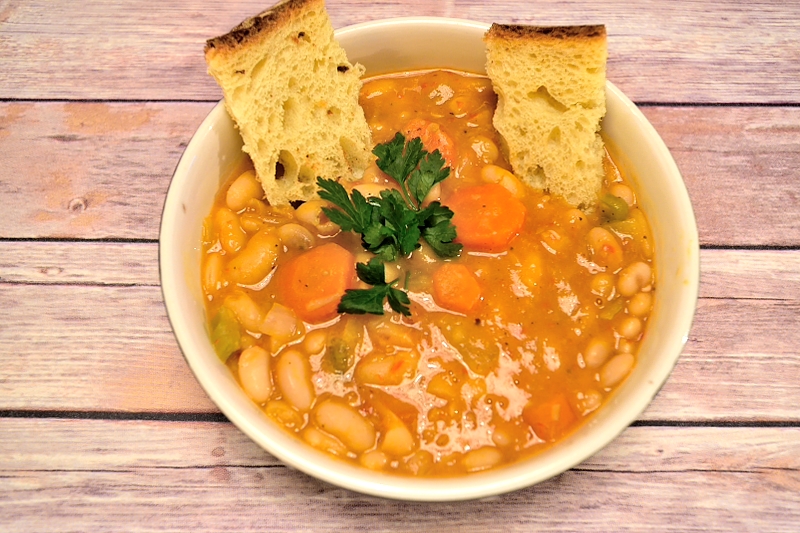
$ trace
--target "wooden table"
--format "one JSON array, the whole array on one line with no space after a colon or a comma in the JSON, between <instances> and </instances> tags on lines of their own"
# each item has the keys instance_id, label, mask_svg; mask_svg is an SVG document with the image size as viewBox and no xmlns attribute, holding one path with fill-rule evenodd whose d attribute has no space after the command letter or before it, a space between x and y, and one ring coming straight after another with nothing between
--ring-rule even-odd
<instances>
[{"instance_id":1,"label":"wooden table","mask_svg":"<svg viewBox=\"0 0 800 533\"><path fill-rule=\"evenodd\" d=\"M196 128L221 95L204 69L202 43L265 7L265 1L151 0L0 0L0 358L0 531L490 531L800 531L800 143L800 3L780 0L754 2L590 0L554 1L400 0L396 1L328 0L335 27L380 18L414 14L541 24L605 23L609 33L609 78L638 104L668 144L685 178L696 212L701 238L702 285L696 320L683 356L665 387L639 420L601 453L546 483L487 501L435 504L387 501L342 490L287 468L244 437L211 403L188 370L169 328L159 288L157 242L161 209L174 167Z\"/></svg>"}]
</instances>

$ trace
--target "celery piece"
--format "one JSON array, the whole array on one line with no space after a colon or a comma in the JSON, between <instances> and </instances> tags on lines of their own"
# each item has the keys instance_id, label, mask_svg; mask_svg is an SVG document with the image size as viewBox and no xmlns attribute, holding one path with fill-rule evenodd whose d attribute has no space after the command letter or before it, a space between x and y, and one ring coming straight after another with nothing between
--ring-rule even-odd
<instances>
[{"instance_id":1,"label":"celery piece","mask_svg":"<svg viewBox=\"0 0 800 533\"><path fill-rule=\"evenodd\" d=\"M606 219L614 221L620 221L624 220L628 217L629 207L625 200L611 194L605 194L600 200L600 204L599 204L601 213Z\"/></svg>"},{"instance_id":2,"label":"celery piece","mask_svg":"<svg viewBox=\"0 0 800 533\"><path fill-rule=\"evenodd\" d=\"M226 362L230 355L241 348L241 327L234 313L226 307L222 306L211 322L211 341L218 356L222 362Z\"/></svg>"},{"instance_id":3,"label":"celery piece","mask_svg":"<svg viewBox=\"0 0 800 533\"><path fill-rule=\"evenodd\" d=\"M624 301L620 298L619 298L608 303L598 314L599 318L606 320L611 320L623 309L624 305Z\"/></svg>"},{"instance_id":4,"label":"celery piece","mask_svg":"<svg viewBox=\"0 0 800 533\"><path fill-rule=\"evenodd\" d=\"M336 373L343 374L352 366L353 360L353 351L349 345L343 340L338 338L334 338L327 344L327 356L331 365Z\"/></svg>"}]
</instances>

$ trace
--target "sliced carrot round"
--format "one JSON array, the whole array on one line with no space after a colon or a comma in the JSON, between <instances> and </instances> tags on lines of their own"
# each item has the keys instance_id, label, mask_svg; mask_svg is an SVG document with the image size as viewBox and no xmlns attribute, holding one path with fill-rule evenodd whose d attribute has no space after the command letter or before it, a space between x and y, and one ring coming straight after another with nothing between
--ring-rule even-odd
<instances>
[{"instance_id":1,"label":"sliced carrot round","mask_svg":"<svg viewBox=\"0 0 800 533\"><path fill-rule=\"evenodd\" d=\"M467 249L493 253L505 251L522 228L526 214L526 207L502 185L492 183L483 185L468 187L457 190L445 203L454 213L452 220L457 232L456 242L462 243Z\"/></svg>"},{"instance_id":2,"label":"sliced carrot round","mask_svg":"<svg viewBox=\"0 0 800 533\"><path fill-rule=\"evenodd\" d=\"M323 322L336 316L339 303L346 290L355 284L355 258L348 250L334 243L328 243L305 252L278 268L276 279L278 286L278 301L293 309L302 320L311 323Z\"/></svg>"},{"instance_id":3,"label":"sliced carrot round","mask_svg":"<svg viewBox=\"0 0 800 533\"><path fill-rule=\"evenodd\" d=\"M433 294L435 302L442 307L457 312L466 314L473 310L481 299L481 287L475 275L462 264L445 263L433 274Z\"/></svg>"}]
</instances>

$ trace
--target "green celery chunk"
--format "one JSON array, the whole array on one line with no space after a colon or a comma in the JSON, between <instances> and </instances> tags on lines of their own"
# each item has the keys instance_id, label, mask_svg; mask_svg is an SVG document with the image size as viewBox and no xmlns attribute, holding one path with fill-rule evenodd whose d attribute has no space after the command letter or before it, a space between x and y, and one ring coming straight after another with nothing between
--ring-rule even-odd
<instances>
[{"instance_id":1,"label":"green celery chunk","mask_svg":"<svg viewBox=\"0 0 800 533\"><path fill-rule=\"evenodd\" d=\"M609 220L614 221L620 221L624 220L628 217L629 207L625 200L611 194L605 194L600 200L600 204L599 204L602 215Z\"/></svg>"},{"instance_id":2,"label":"green celery chunk","mask_svg":"<svg viewBox=\"0 0 800 533\"><path fill-rule=\"evenodd\" d=\"M326 354L329 359L329 361L335 372L339 374L344 374L353 365L353 350L343 339L333 338L328 344Z\"/></svg>"},{"instance_id":3,"label":"green celery chunk","mask_svg":"<svg viewBox=\"0 0 800 533\"><path fill-rule=\"evenodd\" d=\"M229 308L222 306L211 322L211 341L218 356L222 362L226 362L230 356L232 354L241 348L241 327L234 313Z\"/></svg>"}]
</instances>

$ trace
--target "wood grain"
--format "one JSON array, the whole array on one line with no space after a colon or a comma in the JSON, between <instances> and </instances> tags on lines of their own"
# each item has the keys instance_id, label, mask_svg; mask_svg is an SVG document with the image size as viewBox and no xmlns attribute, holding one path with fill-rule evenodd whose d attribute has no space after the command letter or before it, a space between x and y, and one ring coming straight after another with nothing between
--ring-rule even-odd
<instances>
[{"instance_id":1,"label":"wood grain","mask_svg":"<svg viewBox=\"0 0 800 533\"><path fill-rule=\"evenodd\" d=\"M368 497L340 489L279 465L229 424L0 419L0 431L16 440L30 443L23 450L0 442L0 516L8 532L45 528L49 531L128 531L141 529L179 531L217 530L220 526L237 531L492 531L500 524L508 531L605 531L611 522L615 531L753 531L766 522L774 532L791 532L800 518L800 430L793 428L630 428L609 446L574 469L534 487L483 501L440 504L405 503ZM44 517L39 511L44 505L49 510ZM761 497L768 486L769 499Z\"/></svg>"},{"instance_id":2,"label":"wood grain","mask_svg":"<svg viewBox=\"0 0 800 533\"><path fill-rule=\"evenodd\" d=\"M108 471L135 467L154 468L274 467L282 466L281 462L263 450L229 422L188 422L133 420L84 420L0 418L0 432L9 438L0 441L0 471ZM627 429L607 447L574 468L581 471L613 471L637 473L660 472L678 473L691 469L709 472L749 472L763 470L800 471L800 428L708 427L661 427L635 426ZM28 444L24 449L17 449L14 443L24 441ZM710 432L717 432L717 438L709 439ZM58 442L58 451L52 446Z\"/></svg>"},{"instance_id":3,"label":"wood grain","mask_svg":"<svg viewBox=\"0 0 800 533\"><path fill-rule=\"evenodd\" d=\"M676 2L640 1L633 6L627 1L542 1L532 5L522 0L493 2L490 9L477 0L431 2L416 0L377 3L367 0L328 0L327 7L335 27L382 18L418 15L457 17L482 21L547 25L605 23L609 32L609 78L636 101L661 102L704 102L797 103L800 92L799 4L777 0L742 3L708 0ZM221 4L207 0L187 0L166 6L155 0L143 0L136 2L90 0L76 9L68 2L7 0L0 15L0 99L59 99L218 100L221 93L207 74L201 51L205 40L228 31L245 18L266 8L271 2L239 0Z\"/></svg>"},{"instance_id":4,"label":"wood grain","mask_svg":"<svg viewBox=\"0 0 800 533\"><path fill-rule=\"evenodd\" d=\"M163 201L173 171L184 148L212 105L204 103L0 103L0 141L4 157L0 172L0 203L6 210L0 222L0 238L157 239ZM800 209L800 183L794 176L800 165L800 108L738 107L646 107L642 109L665 140L683 174L695 209L702 244L733 246L800 246Z\"/></svg>"},{"instance_id":5,"label":"wood grain","mask_svg":"<svg viewBox=\"0 0 800 533\"><path fill-rule=\"evenodd\" d=\"M108 242L84 242L0 241L0 283L37 284L130 285L142 285L159 286L158 243Z\"/></svg>"},{"instance_id":6,"label":"wood grain","mask_svg":"<svg viewBox=\"0 0 800 533\"><path fill-rule=\"evenodd\" d=\"M172 336L158 288L147 286L23 285L0 285L0 307L8 311L0 331L0 344L9 350L0 356L0 410L71 410L157 412L218 412L191 375ZM800 368L796 346L800 345L800 303L796 300L729 299L701 299L687 347L666 385L641 418L647 420L800 421Z\"/></svg>"}]
</instances>

